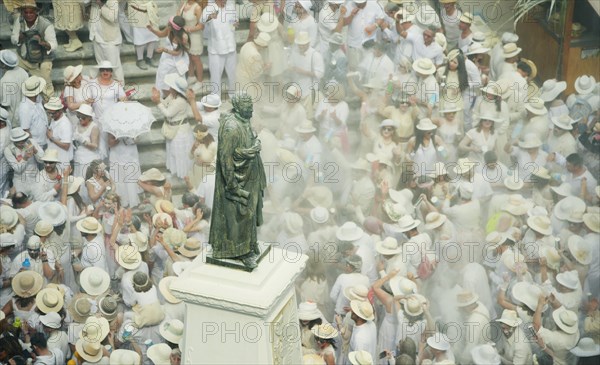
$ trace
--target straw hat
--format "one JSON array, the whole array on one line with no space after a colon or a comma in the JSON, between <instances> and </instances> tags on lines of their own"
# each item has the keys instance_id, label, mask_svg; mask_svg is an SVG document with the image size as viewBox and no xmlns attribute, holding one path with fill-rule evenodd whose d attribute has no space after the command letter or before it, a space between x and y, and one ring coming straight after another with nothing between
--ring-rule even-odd
<instances>
[{"instance_id":1,"label":"straw hat","mask_svg":"<svg viewBox=\"0 0 600 365\"><path fill-rule=\"evenodd\" d=\"M568 197L572 196L570 184L566 183L562 183L560 186L556 187L551 187L551 190L555 192L557 194L563 197ZM557 205L564 200L563 198L562 200L557 203Z\"/></svg>"},{"instance_id":2,"label":"straw hat","mask_svg":"<svg viewBox=\"0 0 600 365\"><path fill-rule=\"evenodd\" d=\"M168 344L162 343L158 344L151 345L147 350L147 357L156 365L171 365L170 356L172 351ZM263 14L264 15L267 13Z\"/></svg>"},{"instance_id":3,"label":"straw hat","mask_svg":"<svg viewBox=\"0 0 600 365\"><path fill-rule=\"evenodd\" d=\"M359 239L364 235L364 231L353 222L350 221L343 224L336 232L336 238L341 241L345 241L350 242L355 241Z\"/></svg>"},{"instance_id":4,"label":"straw hat","mask_svg":"<svg viewBox=\"0 0 600 365\"><path fill-rule=\"evenodd\" d=\"M164 181L167 179L166 178L159 170L155 168L150 168L152 169L147 170L141 174L139 180L143 182L150 181Z\"/></svg>"},{"instance_id":5,"label":"straw hat","mask_svg":"<svg viewBox=\"0 0 600 365\"><path fill-rule=\"evenodd\" d=\"M491 111L487 111L487 110L483 112L483 113L476 116L477 123L479 124L481 121L486 120L496 123L501 121L501 119L497 112Z\"/></svg>"},{"instance_id":6,"label":"straw hat","mask_svg":"<svg viewBox=\"0 0 600 365\"><path fill-rule=\"evenodd\" d=\"M92 105L85 104L81 104L79 108L77 109L76 113L85 115L93 118L95 115L91 106Z\"/></svg>"},{"instance_id":7,"label":"straw hat","mask_svg":"<svg viewBox=\"0 0 600 365\"><path fill-rule=\"evenodd\" d=\"M578 345L570 350L571 353L580 358L588 357L592 357L600 355L600 344L596 344L592 338L588 337L580 338Z\"/></svg>"},{"instance_id":8,"label":"straw hat","mask_svg":"<svg viewBox=\"0 0 600 365\"><path fill-rule=\"evenodd\" d=\"M134 270L138 268L141 264L142 260L141 255L136 246L127 244L127 245L118 246L115 254L117 263L122 267L128 270Z\"/></svg>"},{"instance_id":9,"label":"straw hat","mask_svg":"<svg viewBox=\"0 0 600 365\"><path fill-rule=\"evenodd\" d=\"M43 105L46 110L55 111L62 110L64 109L64 105L63 105L61 100L57 97L53 97L49 98L48 102Z\"/></svg>"},{"instance_id":10,"label":"straw hat","mask_svg":"<svg viewBox=\"0 0 600 365\"><path fill-rule=\"evenodd\" d=\"M254 39L254 43L261 47L268 47L270 40L271 42L271 38L268 33L262 32L260 32L258 36Z\"/></svg>"},{"instance_id":11,"label":"straw hat","mask_svg":"<svg viewBox=\"0 0 600 365\"><path fill-rule=\"evenodd\" d=\"M0 51L0 62L7 66L7 67L12 68L16 67L18 64L18 59L17 55L14 51L5 49Z\"/></svg>"},{"instance_id":12,"label":"straw hat","mask_svg":"<svg viewBox=\"0 0 600 365\"><path fill-rule=\"evenodd\" d=\"M539 296L543 293L540 287L534 284L526 282L517 282L512 288L511 294L517 301L521 303L527 307L532 311L536 311Z\"/></svg>"},{"instance_id":13,"label":"straw hat","mask_svg":"<svg viewBox=\"0 0 600 365\"><path fill-rule=\"evenodd\" d=\"M76 350L81 357L85 360L92 363L97 363L103 356L103 347L100 342L97 341L93 342L89 342L82 339L78 339L76 343Z\"/></svg>"},{"instance_id":14,"label":"straw hat","mask_svg":"<svg viewBox=\"0 0 600 365\"><path fill-rule=\"evenodd\" d=\"M574 86L577 92L582 95L587 95L592 93L596 87L596 81L594 77L595 76L588 75L584 75L579 77L578 77L575 82Z\"/></svg>"},{"instance_id":15,"label":"straw hat","mask_svg":"<svg viewBox=\"0 0 600 365\"><path fill-rule=\"evenodd\" d=\"M170 287L172 283L176 278L176 276L168 276L161 279L158 286L160 292L167 302L168 302L172 304L178 304L182 302L183 301L175 297L172 293L170 289Z\"/></svg>"},{"instance_id":16,"label":"straw hat","mask_svg":"<svg viewBox=\"0 0 600 365\"><path fill-rule=\"evenodd\" d=\"M435 42L444 50L442 51L446 51L447 47L447 40L446 36L442 33L440 32L436 32L434 38Z\"/></svg>"},{"instance_id":17,"label":"straw hat","mask_svg":"<svg viewBox=\"0 0 600 365\"><path fill-rule=\"evenodd\" d=\"M389 280L389 285L394 295L401 295L406 296L417 293L417 286L415 282L407 278L402 276L396 275Z\"/></svg>"},{"instance_id":18,"label":"straw hat","mask_svg":"<svg viewBox=\"0 0 600 365\"><path fill-rule=\"evenodd\" d=\"M80 284L83 290L88 294L92 296L96 296L102 294L108 290L110 286L110 277L108 273L104 270L98 267L87 267L81 272L80 277Z\"/></svg>"},{"instance_id":19,"label":"straw hat","mask_svg":"<svg viewBox=\"0 0 600 365\"><path fill-rule=\"evenodd\" d=\"M413 192L409 189L404 189L397 191L399 190L390 189L389 192L390 197L394 202L404 204L411 204L412 206L412 201L414 197L414 196Z\"/></svg>"},{"instance_id":20,"label":"straw hat","mask_svg":"<svg viewBox=\"0 0 600 365\"><path fill-rule=\"evenodd\" d=\"M22 94L27 97L34 97L41 93L46 87L46 81L42 78L34 75L26 79L21 86Z\"/></svg>"},{"instance_id":21,"label":"straw hat","mask_svg":"<svg viewBox=\"0 0 600 365\"><path fill-rule=\"evenodd\" d=\"M476 303L479 299L478 295L468 290L460 291L457 295L457 306L460 308L469 306Z\"/></svg>"},{"instance_id":22,"label":"straw hat","mask_svg":"<svg viewBox=\"0 0 600 365\"><path fill-rule=\"evenodd\" d=\"M495 321L503 323L511 327L515 327L519 326L522 322L522 321L518 316L516 311L514 310L504 309L502 313L502 314L501 318L500 318Z\"/></svg>"},{"instance_id":23,"label":"straw hat","mask_svg":"<svg viewBox=\"0 0 600 365\"><path fill-rule=\"evenodd\" d=\"M188 238L183 245L178 248L178 252L183 256L189 258L195 258L202 250L202 246L200 241L194 238Z\"/></svg>"},{"instance_id":24,"label":"straw hat","mask_svg":"<svg viewBox=\"0 0 600 365\"><path fill-rule=\"evenodd\" d=\"M402 252L402 246L400 246L395 238L391 237L387 237L382 241L376 242L375 248L378 253L382 255L394 255L398 254Z\"/></svg>"},{"instance_id":25,"label":"straw hat","mask_svg":"<svg viewBox=\"0 0 600 365\"><path fill-rule=\"evenodd\" d=\"M549 170L542 166L538 167L533 173L532 171L532 175L543 179L550 180L551 178Z\"/></svg>"},{"instance_id":26,"label":"straw hat","mask_svg":"<svg viewBox=\"0 0 600 365\"><path fill-rule=\"evenodd\" d=\"M332 326L332 325L328 323L325 323L320 325L314 326L311 329L311 331L316 337L324 339L329 339L336 338L339 334L336 328Z\"/></svg>"},{"instance_id":27,"label":"straw hat","mask_svg":"<svg viewBox=\"0 0 600 365\"><path fill-rule=\"evenodd\" d=\"M200 102L204 107L215 108L219 108L222 104L221 97L217 94L208 94L208 95L203 96Z\"/></svg>"},{"instance_id":28,"label":"straw hat","mask_svg":"<svg viewBox=\"0 0 600 365\"><path fill-rule=\"evenodd\" d=\"M558 202L555 206L553 211L555 216L561 220L566 220L575 212L585 212L586 207L586 203L581 199L577 197L573 196L567 196ZM570 189L570 186L567 187Z\"/></svg>"},{"instance_id":29,"label":"straw hat","mask_svg":"<svg viewBox=\"0 0 600 365\"><path fill-rule=\"evenodd\" d=\"M54 288L44 288L37 293L36 298L36 307L44 313L57 312L61 310L64 304L64 297L59 291Z\"/></svg>"},{"instance_id":30,"label":"straw hat","mask_svg":"<svg viewBox=\"0 0 600 365\"><path fill-rule=\"evenodd\" d=\"M326 223L329 219L329 213L327 209L323 207L316 207L310 210L310 217L313 222L320 224Z\"/></svg>"},{"instance_id":31,"label":"straw hat","mask_svg":"<svg viewBox=\"0 0 600 365\"><path fill-rule=\"evenodd\" d=\"M68 175L68 186L67 195L71 195L78 191L79 187L80 188L84 181L84 177L74 176L70 175L69 177Z\"/></svg>"},{"instance_id":32,"label":"straw hat","mask_svg":"<svg viewBox=\"0 0 600 365\"><path fill-rule=\"evenodd\" d=\"M577 235L572 235L568 241L568 247L571 254L576 260L578 262L583 265L589 265L592 260L592 249L590 244L581 237Z\"/></svg>"},{"instance_id":33,"label":"straw hat","mask_svg":"<svg viewBox=\"0 0 600 365\"><path fill-rule=\"evenodd\" d=\"M539 257L543 257L546 258L546 265L551 269L557 271L560 269L561 258L557 250L551 246L543 245L539 247Z\"/></svg>"},{"instance_id":34,"label":"straw hat","mask_svg":"<svg viewBox=\"0 0 600 365\"><path fill-rule=\"evenodd\" d=\"M91 298L93 297L83 293L81 293L74 296L71 301L67 309L69 313L75 322L81 323L85 322L87 318L96 312L91 309L95 309L97 303Z\"/></svg>"},{"instance_id":35,"label":"straw hat","mask_svg":"<svg viewBox=\"0 0 600 365\"><path fill-rule=\"evenodd\" d=\"M61 328L62 320L60 316L57 312L49 312L39 317L40 322L45 326L53 329L57 329Z\"/></svg>"},{"instance_id":36,"label":"straw hat","mask_svg":"<svg viewBox=\"0 0 600 365\"><path fill-rule=\"evenodd\" d=\"M28 271L30 270L17 273L13 278L11 285L14 293L20 297L25 298L29 298L35 296L41 289L43 285L44 280L40 274L34 271Z\"/></svg>"},{"instance_id":37,"label":"straw hat","mask_svg":"<svg viewBox=\"0 0 600 365\"><path fill-rule=\"evenodd\" d=\"M76 223L76 227L79 231L83 233L94 234L100 233L102 231L102 227L100 223L98 222L96 218L92 217L87 217L81 220L80 220Z\"/></svg>"},{"instance_id":38,"label":"straw hat","mask_svg":"<svg viewBox=\"0 0 600 365\"><path fill-rule=\"evenodd\" d=\"M502 209L512 214L517 216L526 214L531 207L532 203L519 194L513 194L509 196L508 201L506 205Z\"/></svg>"},{"instance_id":39,"label":"straw hat","mask_svg":"<svg viewBox=\"0 0 600 365\"><path fill-rule=\"evenodd\" d=\"M9 229L12 228L18 224L19 220L18 214L17 214L16 210L11 207L6 205L2 205L1 207L0 205L0 225L1 225Z\"/></svg>"},{"instance_id":40,"label":"straw hat","mask_svg":"<svg viewBox=\"0 0 600 365\"><path fill-rule=\"evenodd\" d=\"M93 67L99 69L113 69L115 68L110 61L106 60L102 61Z\"/></svg>"},{"instance_id":41,"label":"straw hat","mask_svg":"<svg viewBox=\"0 0 600 365\"><path fill-rule=\"evenodd\" d=\"M561 129L569 131L573 129L573 125L575 121L566 114L563 114L557 117L552 117L551 120L554 125L555 126Z\"/></svg>"},{"instance_id":42,"label":"straw hat","mask_svg":"<svg viewBox=\"0 0 600 365\"><path fill-rule=\"evenodd\" d=\"M169 74L164 77L164 81L166 85L173 89L180 94L185 97L186 96L186 92L189 86L186 79L180 76L176 73L172 73L174 74Z\"/></svg>"},{"instance_id":43,"label":"straw hat","mask_svg":"<svg viewBox=\"0 0 600 365\"><path fill-rule=\"evenodd\" d=\"M448 341L445 336L441 333L437 332L435 334L427 339L427 345L430 347L439 351L446 351L450 349L450 345Z\"/></svg>"},{"instance_id":44,"label":"straw hat","mask_svg":"<svg viewBox=\"0 0 600 365\"><path fill-rule=\"evenodd\" d=\"M305 191L306 200L310 203L312 207L316 207L321 206L321 207L330 208L333 203L333 194L330 189L326 186L320 185L316 185L318 186L313 186L309 188Z\"/></svg>"},{"instance_id":45,"label":"straw hat","mask_svg":"<svg viewBox=\"0 0 600 365\"><path fill-rule=\"evenodd\" d=\"M298 85L294 84L291 84L286 90L286 94L291 96L297 98L301 97L302 93L302 92Z\"/></svg>"},{"instance_id":46,"label":"straw hat","mask_svg":"<svg viewBox=\"0 0 600 365\"><path fill-rule=\"evenodd\" d=\"M138 252L145 252L148 248L148 237L143 233L139 231L137 232L128 234L128 236L130 244L136 248Z\"/></svg>"},{"instance_id":47,"label":"straw hat","mask_svg":"<svg viewBox=\"0 0 600 365\"><path fill-rule=\"evenodd\" d=\"M534 231L546 236L552 234L552 229L551 222L549 218L545 216L532 216L527 219L527 225Z\"/></svg>"},{"instance_id":48,"label":"straw hat","mask_svg":"<svg viewBox=\"0 0 600 365\"><path fill-rule=\"evenodd\" d=\"M453 166L453 171L455 174L462 175L470 172L474 167L477 163L477 162L472 161L468 158L459 158L455 166Z\"/></svg>"},{"instance_id":49,"label":"straw hat","mask_svg":"<svg viewBox=\"0 0 600 365\"><path fill-rule=\"evenodd\" d=\"M427 75L431 75L435 73L436 72L436 68L431 59L427 58L422 58L413 62L412 66L414 71L420 74Z\"/></svg>"},{"instance_id":50,"label":"straw hat","mask_svg":"<svg viewBox=\"0 0 600 365\"><path fill-rule=\"evenodd\" d=\"M310 43L311 41L309 34L305 31L300 31L295 38L294 43L298 45L305 45Z\"/></svg>"},{"instance_id":51,"label":"straw hat","mask_svg":"<svg viewBox=\"0 0 600 365\"><path fill-rule=\"evenodd\" d=\"M350 304L352 312L356 314L359 317L367 321L371 321L374 320L374 313L372 305L367 301L352 300Z\"/></svg>"},{"instance_id":52,"label":"straw hat","mask_svg":"<svg viewBox=\"0 0 600 365\"><path fill-rule=\"evenodd\" d=\"M66 222L67 216L66 208L62 204L58 202L51 202L41 205L38 209L38 215L40 219L46 221L54 226L60 225Z\"/></svg>"},{"instance_id":53,"label":"straw hat","mask_svg":"<svg viewBox=\"0 0 600 365\"><path fill-rule=\"evenodd\" d=\"M29 134L24 131L21 127L16 127L12 129L11 128L10 136L10 140L13 142L18 142L23 141L29 138Z\"/></svg>"},{"instance_id":54,"label":"straw hat","mask_svg":"<svg viewBox=\"0 0 600 365\"><path fill-rule=\"evenodd\" d=\"M314 128L312 121L308 120L306 120L302 122L297 126L296 126L294 130L298 133L305 134L312 133L316 132L316 128Z\"/></svg>"},{"instance_id":55,"label":"straw hat","mask_svg":"<svg viewBox=\"0 0 600 365\"><path fill-rule=\"evenodd\" d=\"M509 190L513 191L517 191L521 189L524 185L524 181L517 179L515 182L515 177L513 176L507 176L503 181L504 186Z\"/></svg>"},{"instance_id":56,"label":"straw hat","mask_svg":"<svg viewBox=\"0 0 600 365\"><path fill-rule=\"evenodd\" d=\"M358 350L360 351L353 351L349 353L348 354L348 359L352 365L373 365L373 361L372 356L369 352L362 350ZM353 1L357 2L359 1L355 0ZM441 0L444 1L448 1L446 0Z\"/></svg>"},{"instance_id":57,"label":"straw hat","mask_svg":"<svg viewBox=\"0 0 600 365\"><path fill-rule=\"evenodd\" d=\"M175 248L179 248L181 246L186 242L187 238L187 234L181 230L173 228L169 228L164 231L163 236L163 240L166 244L170 245Z\"/></svg>"},{"instance_id":58,"label":"straw hat","mask_svg":"<svg viewBox=\"0 0 600 365\"><path fill-rule=\"evenodd\" d=\"M404 312L410 316L415 317L423 314L424 310L422 301L415 295L411 295L406 298L401 300L400 302L403 306Z\"/></svg>"},{"instance_id":59,"label":"straw hat","mask_svg":"<svg viewBox=\"0 0 600 365\"><path fill-rule=\"evenodd\" d=\"M533 114L538 115L546 115L548 112L544 104L544 101L538 98L530 98L525 105L525 108Z\"/></svg>"},{"instance_id":60,"label":"straw hat","mask_svg":"<svg viewBox=\"0 0 600 365\"><path fill-rule=\"evenodd\" d=\"M488 48L483 46L481 43L477 42L473 42L468 48L466 53L464 54L467 56L477 54L484 54L489 52L491 50Z\"/></svg>"},{"instance_id":61,"label":"straw hat","mask_svg":"<svg viewBox=\"0 0 600 365\"><path fill-rule=\"evenodd\" d=\"M482 93L490 94L491 95L498 96L502 97L506 92L505 88L497 82L490 82L489 84L484 87L480 89Z\"/></svg>"},{"instance_id":62,"label":"straw hat","mask_svg":"<svg viewBox=\"0 0 600 365\"><path fill-rule=\"evenodd\" d=\"M53 232L53 226L49 223L45 221L41 220L36 223L34 230L34 233L37 235L41 237L45 237L49 235Z\"/></svg>"},{"instance_id":63,"label":"straw hat","mask_svg":"<svg viewBox=\"0 0 600 365\"><path fill-rule=\"evenodd\" d=\"M496 365L501 365L501 358L497 351L495 347L490 344L484 344L482 345L478 345L471 349L471 353L472 359L475 364Z\"/></svg>"},{"instance_id":64,"label":"straw hat","mask_svg":"<svg viewBox=\"0 0 600 365\"><path fill-rule=\"evenodd\" d=\"M173 226L173 224L171 216L165 213L156 213L158 214L154 214L152 218L153 226L167 229ZM163 236L164 238L164 233Z\"/></svg>"},{"instance_id":65,"label":"straw hat","mask_svg":"<svg viewBox=\"0 0 600 365\"><path fill-rule=\"evenodd\" d=\"M111 321L117 317L118 313L118 303L114 296L110 295L108 293L98 298L97 302L98 304L98 309L101 315L109 321Z\"/></svg>"},{"instance_id":66,"label":"straw hat","mask_svg":"<svg viewBox=\"0 0 600 365\"><path fill-rule=\"evenodd\" d=\"M580 287L580 283L578 273L576 270L574 270L570 271L562 272L556 275L556 281L560 284L569 289L574 290L578 289Z\"/></svg>"},{"instance_id":67,"label":"straw hat","mask_svg":"<svg viewBox=\"0 0 600 365\"><path fill-rule=\"evenodd\" d=\"M600 233L600 215L595 213L585 213L583 216L583 221L587 228L596 233Z\"/></svg>"},{"instance_id":68,"label":"straw hat","mask_svg":"<svg viewBox=\"0 0 600 365\"><path fill-rule=\"evenodd\" d=\"M103 317L90 316L86 320L84 325L79 334L79 338L85 339L83 341L94 342L102 342L110 332L110 327L109 323L107 319Z\"/></svg>"},{"instance_id":69,"label":"straw hat","mask_svg":"<svg viewBox=\"0 0 600 365\"><path fill-rule=\"evenodd\" d=\"M566 308L562 306L552 312L552 316L557 326L562 330L568 334L573 334L577 333L578 329L578 319L576 314L572 311L566 309Z\"/></svg>"},{"instance_id":70,"label":"straw hat","mask_svg":"<svg viewBox=\"0 0 600 365\"><path fill-rule=\"evenodd\" d=\"M184 323L179 320L175 319L171 319L160 324L159 331L161 336L171 343L179 344L183 336L184 332Z\"/></svg>"},{"instance_id":71,"label":"straw hat","mask_svg":"<svg viewBox=\"0 0 600 365\"><path fill-rule=\"evenodd\" d=\"M419 220L414 219L411 215L406 215L402 217L397 221L395 229L399 232L407 232L417 227L421 224L421 221Z\"/></svg>"},{"instance_id":72,"label":"straw hat","mask_svg":"<svg viewBox=\"0 0 600 365\"><path fill-rule=\"evenodd\" d=\"M439 2L442 4L455 3L458 1L456 0L439 0Z\"/></svg>"},{"instance_id":73,"label":"straw hat","mask_svg":"<svg viewBox=\"0 0 600 365\"><path fill-rule=\"evenodd\" d=\"M516 273L517 271L522 272L527 272L527 266L525 262L525 256L519 252L516 252L512 250L507 250L502 254L501 259L504 265L511 271Z\"/></svg>"},{"instance_id":74,"label":"straw hat","mask_svg":"<svg viewBox=\"0 0 600 365\"><path fill-rule=\"evenodd\" d=\"M63 76L65 83L70 83L74 81L82 72L83 68L83 65L72 66L70 65L65 68L63 72Z\"/></svg>"},{"instance_id":75,"label":"straw hat","mask_svg":"<svg viewBox=\"0 0 600 365\"><path fill-rule=\"evenodd\" d=\"M583 223L583 214L586 212L580 211L572 211L569 215L566 220L571 223L573 223L578 224Z\"/></svg>"},{"instance_id":76,"label":"straw hat","mask_svg":"<svg viewBox=\"0 0 600 365\"><path fill-rule=\"evenodd\" d=\"M545 102L549 102L554 100L557 96L567 88L567 83L564 81L559 82L558 80L554 79L550 79L545 81L540 89L540 93L539 98Z\"/></svg>"},{"instance_id":77,"label":"straw hat","mask_svg":"<svg viewBox=\"0 0 600 365\"><path fill-rule=\"evenodd\" d=\"M175 208L172 202L168 200L162 199L160 199L156 201L155 206L154 205L155 209L158 213L165 213L170 214L174 212Z\"/></svg>"},{"instance_id":78,"label":"straw hat","mask_svg":"<svg viewBox=\"0 0 600 365\"><path fill-rule=\"evenodd\" d=\"M278 19L270 13L268 12L267 12L262 14L257 23L257 28L258 28L260 32L264 32L269 33L275 30L279 25Z\"/></svg>"},{"instance_id":79,"label":"straw hat","mask_svg":"<svg viewBox=\"0 0 600 365\"><path fill-rule=\"evenodd\" d=\"M318 319L322 317L322 314L318 308L316 303L308 301L299 304L298 309L298 316L299 320L304 321L310 321Z\"/></svg>"},{"instance_id":80,"label":"straw hat","mask_svg":"<svg viewBox=\"0 0 600 365\"><path fill-rule=\"evenodd\" d=\"M356 285L354 286L350 286L345 288L343 293L346 299L350 301L356 300L360 301L364 301L368 300L368 297L369 289L363 285Z\"/></svg>"},{"instance_id":81,"label":"straw hat","mask_svg":"<svg viewBox=\"0 0 600 365\"><path fill-rule=\"evenodd\" d=\"M8 124L8 121L10 116L7 110L4 108L0 106L0 121L2 121ZM1 50L0 52L2 52Z\"/></svg>"},{"instance_id":82,"label":"straw hat","mask_svg":"<svg viewBox=\"0 0 600 365\"><path fill-rule=\"evenodd\" d=\"M425 131L431 131L437 129L437 126L428 118L424 118L419 121L416 127L418 130Z\"/></svg>"},{"instance_id":83,"label":"straw hat","mask_svg":"<svg viewBox=\"0 0 600 365\"><path fill-rule=\"evenodd\" d=\"M447 219L446 215L436 212L431 212L427 214L424 227L428 230L432 230L441 226L447 221Z\"/></svg>"},{"instance_id":84,"label":"straw hat","mask_svg":"<svg viewBox=\"0 0 600 365\"><path fill-rule=\"evenodd\" d=\"M466 12L464 13L463 13L459 19L459 21L468 24L472 24L473 22L473 15L470 13Z\"/></svg>"},{"instance_id":85,"label":"straw hat","mask_svg":"<svg viewBox=\"0 0 600 365\"><path fill-rule=\"evenodd\" d=\"M506 58L511 58L516 56L521 53L522 49L518 47L515 43L508 43L503 46L503 57Z\"/></svg>"},{"instance_id":86,"label":"straw hat","mask_svg":"<svg viewBox=\"0 0 600 365\"><path fill-rule=\"evenodd\" d=\"M541 140L536 134L532 133L529 133L524 136L522 140L519 141L519 147L525 149L539 148L542 144Z\"/></svg>"},{"instance_id":87,"label":"straw hat","mask_svg":"<svg viewBox=\"0 0 600 365\"><path fill-rule=\"evenodd\" d=\"M110 355L110 365L139 365L141 358L137 352L130 350L117 349L113 351Z\"/></svg>"}]
</instances>

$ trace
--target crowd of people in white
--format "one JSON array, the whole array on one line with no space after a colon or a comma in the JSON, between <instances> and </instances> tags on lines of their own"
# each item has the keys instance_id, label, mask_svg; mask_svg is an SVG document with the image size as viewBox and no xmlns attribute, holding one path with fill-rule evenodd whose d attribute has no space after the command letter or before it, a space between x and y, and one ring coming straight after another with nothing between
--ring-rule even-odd
<instances>
[{"instance_id":1,"label":"crowd of people in white","mask_svg":"<svg viewBox=\"0 0 600 365\"><path fill-rule=\"evenodd\" d=\"M300 338L305 364L596 364L600 358L600 158L600 87L593 75L580 75L573 86L555 79L538 81L537 70L544 61L523 59L517 33L494 34L479 17L462 10L457 0L249 0L183 0L169 19L160 19L157 0L30 1L4 0L2 11L10 12L13 48L0 50L0 278L0 364L180 364L185 317L185 304L170 291L170 284L194 259L201 260L212 248L208 245L220 119L227 97L243 91L255 99L252 127L262 142L262 156L268 181L259 240L309 255L307 266L296 284ZM136 138L117 137L105 130L105 112L146 92L162 114L165 164L142 171ZM96 62L94 77L85 76L83 64L64 67L64 85L54 85L51 78L55 51L77 52L85 46L79 37L86 26ZM153 90L126 90L122 44L133 43L137 68L157 74ZM238 51L240 22L249 24L248 38ZM56 31L66 31L69 43L58 45ZM185 182L181 200L173 186L179 181ZM209 78L205 81L203 63L207 59ZM569 85L577 92L564 95Z\"/></svg>"}]
</instances>

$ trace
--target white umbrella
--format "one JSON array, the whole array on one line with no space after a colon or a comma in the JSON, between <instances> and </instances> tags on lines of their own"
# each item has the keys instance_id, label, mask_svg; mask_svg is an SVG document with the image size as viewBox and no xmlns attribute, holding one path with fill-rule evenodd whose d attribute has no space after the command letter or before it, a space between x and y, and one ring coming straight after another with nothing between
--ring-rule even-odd
<instances>
[{"instance_id":1,"label":"white umbrella","mask_svg":"<svg viewBox=\"0 0 600 365\"><path fill-rule=\"evenodd\" d=\"M105 111L101 119L102 127L103 131L111 134L117 138L129 137L134 138L142 134L150 131L151 126L155 119L150 109L136 101L127 101L117 103Z\"/></svg>"}]
</instances>

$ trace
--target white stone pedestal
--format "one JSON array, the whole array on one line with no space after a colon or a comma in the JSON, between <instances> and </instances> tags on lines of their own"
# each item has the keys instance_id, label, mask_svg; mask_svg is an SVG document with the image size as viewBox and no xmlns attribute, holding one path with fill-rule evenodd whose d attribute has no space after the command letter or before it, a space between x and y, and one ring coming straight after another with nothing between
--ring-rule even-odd
<instances>
[{"instance_id":1,"label":"white stone pedestal","mask_svg":"<svg viewBox=\"0 0 600 365\"><path fill-rule=\"evenodd\" d=\"M171 289L175 295L186 303L185 335L181 345L183 364L301 364L302 360L294 281L303 269L307 260L306 256L272 247L270 252L260 261L259 266L250 273L239 270L205 263L205 258L200 257L173 282Z\"/></svg>"}]
</instances>

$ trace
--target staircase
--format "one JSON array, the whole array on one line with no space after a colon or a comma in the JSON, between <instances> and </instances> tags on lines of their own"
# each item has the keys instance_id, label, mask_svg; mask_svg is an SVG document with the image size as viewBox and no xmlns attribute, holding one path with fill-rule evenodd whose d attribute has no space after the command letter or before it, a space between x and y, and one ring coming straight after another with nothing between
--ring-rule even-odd
<instances>
[{"instance_id":1,"label":"staircase","mask_svg":"<svg viewBox=\"0 0 600 365\"><path fill-rule=\"evenodd\" d=\"M185 190L185 184L181 179L170 175L166 169L165 140L160 131L162 125L163 117L159 110L150 99L152 87L155 85L156 69L149 67L147 71L139 69L136 65L136 58L134 46L124 42L121 46L121 62L124 68L125 82L125 91L135 87L136 92L131 99L150 107L156 119L151 131L139 137L137 145L140 157L141 170L144 171L150 168L155 167L162 171L171 182L173 189L173 195L178 199ZM55 56L51 78L58 96L64 87L63 75L63 69L70 65L84 64L83 75L95 75L95 69L91 67L96 65L92 44L89 40L89 33L86 26L77 32L79 37L84 44L82 49L69 53L64 50L64 45L69 41L66 33L57 30L58 49L54 51ZM0 42L5 49L15 49L10 40L11 31L8 25L9 15L5 8L0 4ZM181 0L155 0L158 6L161 26L166 25L168 18L177 12ZM240 18L240 25L236 33L236 42L239 49L247 39L248 31L248 19L244 17L249 11L237 11ZM209 80L207 52L205 48L202 58L204 70L204 81ZM201 96L207 90L201 90L197 95L198 101ZM225 101L221 109L226 110L230 108ZM238 9L246 5L237 4ZM52 20L52 11L48 17ZM226 82L225 75L222 82Z\"/></svg>"}]
</instances>

